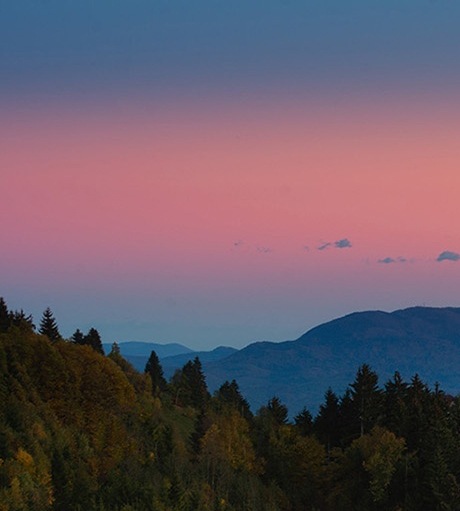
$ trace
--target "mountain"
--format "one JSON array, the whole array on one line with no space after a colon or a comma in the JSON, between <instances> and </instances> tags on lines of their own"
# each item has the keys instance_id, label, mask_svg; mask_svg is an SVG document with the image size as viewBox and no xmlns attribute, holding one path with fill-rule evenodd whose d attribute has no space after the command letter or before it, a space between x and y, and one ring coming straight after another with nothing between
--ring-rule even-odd
<instances>
[{"instance_id":1,"label":"mountain","mask_svg":"<svg viewBox=\"0 0 460 511\"><path fill-rule=\"evenodd\" d=\"M150 342L142 342L130 341L118 343L121 355L133 365L139 371L143 372L147 361L153 349L155 351L160 359L167 357L181 355L186 355L195 353L194 351L187 347L177 343L162 344ZM110 353L113 344L105 343L103 345L106 354Z\"/></svg>"},{"instance_id":2,"label":"mountain","mask_svg":"<svg viewBox=\"0 0 460 511\"><path fill-rule=\"evenodd\" d=\"M176 355L163 358L161 362L164 372L165 377L169 378L173 375L175 370L184 366L189 360L193 360L197 355L202 363L203 364L222 360L237 352L236 348L220 346L211 351L203 351Z\"/></svg>"},{"instance_id":3,"label":"mountain","mask_svg":"<svg viewBox=\"0 0 460 511\"><path fill-rule=\"evenodd\" d=\"M378 374L382 385L398 370L407 381L418 372L422 380L432 386L437 382L447 393L456 394L460 393L460 308L440 308L415 307L392 312L372 311L354 313L313 328L296 340L277 343L271 342L260 342L254 343L222 360L203 364L208 384L211 391L219 387L223 381L235 379L254 410L265 404L272 396L278 396L288 407L292 416L305 406L314 412L323 401L324 394L329 386L338 394L342 394L348 384L354 380L358 367L364 363L369 364Z\"/></svg>"},{"instance_id":4,"label":"mountain","mask_svg":"<svg viewBox=\"0 0 460 511\"><path fill-rule=\"evenodd\" d=\"M120 353L124 356L149 356L152 350L155 350L159 358L162 358L181 354L192 353L194 351L187 347L177 343L162 344L150 342L142 342L131 341L118 343L120 349ZM104 343L103 346L106 354L110 352L112 344L108 343Z\"/></svg>"},{"instance_id":5,"label":"mountain","mask_svg":"<svg viewBox=\"0 0 460 511\"><path fill-rule=\"evenodd\" d=\"M122 342L118 344L121 355L133 365L138 370L143 372L152 350L154 350L160 359L166 378L172 376L177 368L181 368L184 364L198 356L202 363L221 360L238 351L237 349L230 347L218 347L211 351L194 351L187 347L177 343L163 344L148 342ZM113 344L105 343L103 346L106 354L110 353Z\"/></svg>"}]
</instances>

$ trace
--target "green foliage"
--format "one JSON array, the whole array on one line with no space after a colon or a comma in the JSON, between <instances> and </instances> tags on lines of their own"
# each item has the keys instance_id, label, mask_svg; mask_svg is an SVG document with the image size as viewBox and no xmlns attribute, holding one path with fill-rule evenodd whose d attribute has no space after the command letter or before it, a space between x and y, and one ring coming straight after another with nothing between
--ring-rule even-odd
<instances>
[{"instance_id":1,"label":"green foliage","mask_svg":"<svg viewBox=\"0 0 460 511\"><path fill-rule=\"evenodd\" d=\"M315 419L305 407L290 424L288 409L277 397L273 398L253 416L235 381L224 383L210 399L199 358L187 363L167 385L152 376L161 374L152 355L152 372L139 373L122 357L116 343L106 358L98 348L100 337L95 328L85 336L77 330L70 342L48 342L52 337L36 334L22 310L14 316L0 299L0 511L94 511L168 511L172 510L235 511L415 511L460 509L460 397L446 396L437 385L433 391L416 375L406 384L398 373L380 390L377 375L366 365L359 367L355 380L340 398L329 389ZM49 310L47 322L57 326ZM87 342L88 334L98 342Z\"/></svg>"}]
</instances>

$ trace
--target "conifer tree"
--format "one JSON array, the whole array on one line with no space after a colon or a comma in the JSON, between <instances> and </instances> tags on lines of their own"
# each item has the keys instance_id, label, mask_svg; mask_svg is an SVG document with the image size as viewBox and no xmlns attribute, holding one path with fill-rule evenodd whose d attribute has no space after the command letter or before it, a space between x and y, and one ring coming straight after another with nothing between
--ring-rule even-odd
<instances>
[{"instance_id":1,"label":"conifer tree","mask_svg":"<svg viewBox=\"0 0 460 511\"><path fill-rule=\"evenodd\" d=\"M21 329L30 330L34 330L35 326L33 322L33 318L31 314L26 315L22 308L21 310L11 311L9 314L10 324L20 328Z\"/></svg>"},{"instance_id":2,"label":"conifer tree","mask_svg":"<svg viewBox=\"0 0 460 511\"><path fill-rule=\"evenodd\" d=\"M85 335L83 340L83 344L91 346L96 352L102 354L100 355L104 355L104 350L102 345L102 341L99 333L95 328L91 328L88 333L88 334Z\"/></svg>"},{"instance_id":3,"label":"conifer tree","mask_svg":"<svg viewBox=\"0 0 460 511\"><path fill-rule=\"evenodd\" d=\"M225 381L215 393L215 396L219 404L236 410L245 418L252 418L253 414L251 413L249 404L243 396L235 379L231 382Z\"/></svg>"},{"instance_id":4,"label":"conifer tree","mask_svg":"<svg viewBox=\"0 0 460 511\"><path fill-rule=\"evenodd\" d=\"M84 336L80 329L77 329L73 335L72 334L71 340L73 343L81 345L85 344L84 341Z\"/></svg>"},{"instance_id":5,"label":"conifer tree","mask_svg":"<svg viewBox=\"0 0 460 511\"><path fill-rule=\"evenodd\" d=\"M304 407L301 412L300 412L295 416L294 421L295 425L301 436L308 436L312 432L313 426L313 419L312 415L308 409Z\"/></svg>"},{"instance_id":6,"label":"conifer tree","mask_svg":"<svg viewBox=\"0 0 460 511\"><path fill-rule=\"evenodd\" d=\"M39 333L48 337L53 343L63 338L59 331L57 323L52 312L49 306L44 312L40 324Z\"/></svg>"},{"instance_id":7,"label":"conifer tree","mask_svg":"<svg viewBox=\"0 0 460 511\"><path fill-rule=\"evenodd\" d=\"M0 333L5 333L8 329L10 325L10 316L8 310L8 309L4 300L3 297L0 297Z\"/></svg>"},{"instance_id":8,"label":"conifer tree","mask_svg":"<svg viewBox=\"0 0 460 511\"><path fill-rule=\"evenodd\" d=\"M369 432L376 423L381 409L382 401L382 393L378 387L378 376L367 364L363 364L358 370L355 380L350 386L352 401L359 424L359 436L363 436L364 434Z\"/></svg>"},{"instance_id":9,"label":"conifer tree","mask_svg":"<svg viewBox=\"0 0 460 511\"><path fill-rule=\"evenodd\" d=\"M163 374L163 370L156 352L152 350L149 358L145 367L144 372L150 375L152 383L152 393L157 394L160 392L165 390L166 386L166 381Z\"/></svg>"}]
</instances>

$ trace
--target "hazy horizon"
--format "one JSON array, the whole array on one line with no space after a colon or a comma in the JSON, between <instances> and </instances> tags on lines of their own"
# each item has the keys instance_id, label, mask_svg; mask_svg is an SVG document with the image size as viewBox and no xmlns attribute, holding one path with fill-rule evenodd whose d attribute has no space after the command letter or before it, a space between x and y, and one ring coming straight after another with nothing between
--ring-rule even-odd
<instances>
[{"instance_id":1,"label":"hazy horizon","mask_svg":"<svg viewBox=\"0 0 460 511\"><path fill-rule=\"evenodd\" d=\"M441 0L369 2L270 0L248 2L125 1L71 2L21 0L0 3L0 56L2 64L0 87L0 178L5 191L0 206L2 243L0 252L1 292L10 308L24 308L38 322L45 307L52 308L64 337L79 329L98 328L104 342L131 340L177 342L197 350L227 345L239 348L257 340L292 340L319 324L358 310L395 310L417 305L455 306L459 303L460 251L458 216L460 113L458 52L460 4Z\"/></svg>"}]
</instances>

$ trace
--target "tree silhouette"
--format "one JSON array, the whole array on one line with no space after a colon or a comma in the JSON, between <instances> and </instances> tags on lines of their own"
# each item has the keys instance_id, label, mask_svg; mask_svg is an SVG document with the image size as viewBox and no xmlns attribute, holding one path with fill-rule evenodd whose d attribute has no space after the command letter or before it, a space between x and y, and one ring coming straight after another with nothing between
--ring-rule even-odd
<instances>
[{"instance_id":1,"label":"tree silhouette","mask_svg":"<svg viewBox=\"0 0 460 511\"><path fill-rule=\"evenodd\" d=\"M84 336L83 340L83 344L91 346L96 352L102 354L100 355L104 355L104 350L102 344L101 338L99 333L95 328L91 328L88 333L88 334Z\"/></svg>"},{"instance_id":2,"label":"tree silhouette","mask_svg":"<svg viewBox=\"0 0 460 511\"><path fill-rule=\"evenodd\" d=\"M53 343L63 338L59 331L57 323L52 312L49 306L44 312L40 324L39 333L48 337Z\"/></svg>"},{"instance_id":3,"label":"tree silhouette","mask_svg":"<svg viewBox=\"0 0 460 511\"><path fill-rule=\"evenodd\" d=\"M0 333L5 333L8 329L10 325L10 316L8 310L8 309L4 300L3 297L0 297Z\"/></svg>"},{"instance_id":4,"label":"tree silhouette","mask_svg":"<svg viewBox=\"0 0 460 511\"><path fill-rule=\"evenodd\" d=\"M159 359L155 351L152 350L149 358L145 367L144 372L150 375L152 382L152 393L157 395L159 391L164 391L166 387L166 381L164 377L162 368L160 364Z\"/></svg>"},{"instance_id":5,"label":"tree silhouette","mask_svg":"<svg viewBox=\"0 0 460 511\"><path fill-rule=\"evenodd\" d=\"M80 329L77 329L73 335L72 334L71 340L73 343L81 345L85 344L84 341L84 336Z\"/></svg>"}]
</instances>

